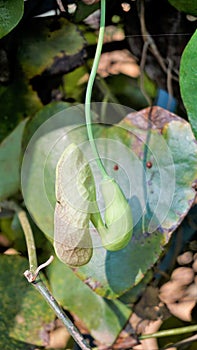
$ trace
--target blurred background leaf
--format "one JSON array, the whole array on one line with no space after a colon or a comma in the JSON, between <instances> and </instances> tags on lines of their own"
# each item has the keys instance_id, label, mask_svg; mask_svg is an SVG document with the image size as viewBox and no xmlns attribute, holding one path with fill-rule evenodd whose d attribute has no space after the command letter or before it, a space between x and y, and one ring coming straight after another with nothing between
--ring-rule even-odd
<instances>
[{"instance_id":1,"label":"blurred background leaf","mask_svg":"<svg viewBox=\"0 0 197 350\"><path fill-rule=\"evenodd\" d=\"M64 18L60 18L56 20L52 19L36 19L32 20L31 24L22 35L22 43L19 50L18 57L26 76L30 79L37 75L39 75L48 70L53 70L53 74L62 73L61 70L67 68L62 64L62 69L58 68L58 60L66 58L68 56L72 56L80 52L84 46L84 40L77 28L76 25Z\"/></svg>"},{"instance_id":2,"label":"blurred background leaf","mask_svg":"<svg viewBox=\"0 0 197 350\"><path fill-rule=\"evenodd\" d=\"M196 30L186 47L184 51L181 59L180 72L180 81L181 93L185 107L187 111L188 117L192 127L194 133L197 139L197 101L195 97L197 89L197 73L196 75L197 59L196 51L197 45L197 30ZM197 2L196 7L197 9Z\"/></svg>"},{"instance_id":3,"label":"blurred background leaf","mask_svg":"<svg viewBox=\"0 0 197 350\"><path fill-rule=\"evenodd\" d=\"M168 0L170 3L172 5L180 11L182 11L188 14L195 16L197 15L197 1L195 0Z\"/></svg>"},{"instance_id":4,"label":"blurred background leaf","mask_svg":"<svg viewBox=\"0 0 197 350\"><path fill-rule=\"evenodd\" d=\"M21 70L18 75L14 81L7 86L2 86L0 90L0 103L1 107L0 114L0 142L17 126L17 124L25 118L33 115L43 106L36 92L32 89L31 85L29 85L28 81L24 78Z\"/></svg>"},{"instance_id":5,"label":"blurred background leaf","mask_svg":"<svg viewBox=\"0 0 197 350\"><path fill-rule=\"evenodd\" d=\"M24 271L28 268L28 261L25 259L17 255L7 256L9 255L0 255L0 334L1 332L0 343L2 349L11 349L17 346L17 342L23 342L25 344L14 348L16 349L28 349L28 344L35 344L36 346L47 345L44 336L46 332L47 335L47 325L54 321L54 314L53 312L42 297L26 280L23 275Z\"/></svg>"},{"instance_id":6,"label":"blurred background leaf","mask_svg":"<svg viewBox=\"0 0 197 350\"><path fill-rule=\"evenodd\" d=\"M12 1L6 0L0 0L0 38L1 38L7 34L18 24L21 19L23 15L24 7L24 1L22 0L16 0Z\"/></svg>"},{"instance_id":7,"label":"blurred background leaf","mask_svg":"<svg viewBox=\"0 0 197 350\"><path fill-rule=\"evenodd\" d=\"M15 194L19 190L20 186L20 161L22 141L22 137L25 126L27 122L27 118L25 120L18 124L14 131L0 144L0 160L1 164L0 171L0 201Z\"/></svg>"},{"instance_id":8,"label":"blurred background leaf","mask_svg":"<svg viewBox=\"0 0 197 350\"><path fill-rule=\"evenodd\" d=\"M104 299L95 293L78 278L76 276L72 270L56 258L54 262L47 268L47 273L53 294L65 309L78 316L88 329L93 337L100 342L106 345L110 346L115 340L127 321L131 313L131 310L118 300L114 301L111 301Z\"/></svg>"}]
</instances>

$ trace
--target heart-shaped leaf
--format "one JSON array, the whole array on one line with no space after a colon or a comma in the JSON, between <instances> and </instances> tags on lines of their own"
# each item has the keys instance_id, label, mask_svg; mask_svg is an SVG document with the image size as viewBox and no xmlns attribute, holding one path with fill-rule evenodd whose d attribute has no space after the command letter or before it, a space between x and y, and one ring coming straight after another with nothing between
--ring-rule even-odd
<instances>
[{"instance_id":1,"label":"heart-shaped leaf","mask_svg":"<svg viewBox=\"0 0 197 350\"><path fill-rule=\"evenodd\" d=\"M130 114L118 124L112 127L99 125L94 125L94 134L99 152L109 175L114 178L129 201L133 215L134 226L132 239L124 249L114 252L108 252L102 246L100 238L96 230L92 229L91 233L94 250L93 255L89 263L75 270L82 280L90 281L90 285L94 285L94 290L103 296L110 298L116 298L140 282L146 273L160 257L164 246L169 240L171 234L181 222L191 206L195 197L195 191L193 187L197 178L197 146L189 124L177 116L159 107L155 107ZM48 237L53 237L53 219L55 203L55 171L58 160L67 146L73 142L79 145L82 150L92 169L97 189L97 196L101 213L104 207L99 187L101 178L92 155L86 133L86 128L83 124L83 110L78 106L74 106L50 119L48 126L41 127L34 136L27 149L24 160L22 172L22 181L24 197L27 207L38 225ZM37 192L33 189L37 186Z\"/></svg>"}]
</instances>

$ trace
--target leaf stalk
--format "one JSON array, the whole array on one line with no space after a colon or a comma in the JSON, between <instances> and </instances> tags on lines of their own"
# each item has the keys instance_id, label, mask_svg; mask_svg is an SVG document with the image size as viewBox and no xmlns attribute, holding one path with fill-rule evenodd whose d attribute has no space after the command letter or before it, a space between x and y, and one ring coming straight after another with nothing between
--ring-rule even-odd
<instances>
[{"instance_id":1,"label":"leaf stalk","mask_svg":"<svg viewBox=\"0 0 197 350\"><path fill-rule=\"evenodd\" d=\"M24 232L27 247L29 262L29 266L30 270L26 270L24 274L27 279L29 283L31 283L44 298L49 305L55 313L56 315L63 323L72 337L82 350L91 350L92 348L88 345L80 332L69 318L53 296L39 276L40 269L44 267L52 261L52 257L49 258L46 263L43 264L38 267L37 264L37 259L35 243L33 233L28 219L25 211L20 208L17 204L11 201L4 201L6 202L0 203L0 207L8 209L13 211L17 213L20 223Z\"/></svg>"},{"instance_id":2,"label":"leaf stalk","mask_svg":"<svg viewBox=\"0 0 197 350\"><path fill-rule=\"evenodd\" d=\"M188 333L197 331L197 325L193 325L189 326L172 329L167 330L159 331L155 333L141 335L139 338L139 340L142 340L152 338L158 338L170 336L174 336L176 335Z\"/></svg>"},{"instance_id":3,"label":"leaf stalk","mask_svg":"<svg viewBox=\"0 0 197 350\"><path fill-rule=\"evenodd\" d=\"M102 50L104 36L105 26L106 3L106 0L101 0L101 11L100 26L97 46L93 64L88 82L86 91L85 102L85 113L87 130L89 142L94 155L96 157L96 161L101 173L103 178L109 177L106 170L100 157L94 137L92 128L91 111L91 99L93 86L95 79L99 63Z\"/></svg>"}]
</instances>

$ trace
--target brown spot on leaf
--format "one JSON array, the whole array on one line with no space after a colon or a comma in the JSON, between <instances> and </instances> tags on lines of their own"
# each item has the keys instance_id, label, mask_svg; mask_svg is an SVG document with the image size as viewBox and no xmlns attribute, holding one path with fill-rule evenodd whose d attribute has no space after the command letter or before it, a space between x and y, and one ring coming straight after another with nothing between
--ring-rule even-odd
<instances>
[{"instance_id":1,"label":"brown spot on leaf","mask_svg":"<svg viewBox=\"0 0 197 350\"><path fill-rule=\"evenodd\" d=\"M152 162L148 161L146 163L146 167L148 168L152 168Z\"/></svg>"},{"instance_id":2,"label":"brown spot on leaf","mask_svg":"<svg viewBox=\"0 0 197 350\"><path fill-rule=\"evenodd\" d=\"M85 284L89 286L93 291L97 288L101 286L100 282L98 281L94 281L90 278L88 278L84 281L85 283Z\"/></svg>"}]
</instances>

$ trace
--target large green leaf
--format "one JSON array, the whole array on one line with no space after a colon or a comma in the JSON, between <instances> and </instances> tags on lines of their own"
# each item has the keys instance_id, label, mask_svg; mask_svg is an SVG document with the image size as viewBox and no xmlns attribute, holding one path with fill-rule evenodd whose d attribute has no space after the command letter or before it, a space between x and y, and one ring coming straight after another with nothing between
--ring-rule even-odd
<instances>
[{"instance_id":1,"label":"large green leaf","mask_svg":"<svg viewBox=\"0 0 197 350\"><path fill-rule=\"evenodd\" d=\"M44 119L49 121L44 123L43 123L38 130L32 137L24 155L22 167L22 173L21 177L22 181L22 187L23 195L25 199L27 207L33 218L39 227L48 237L53 238L53 222L55 202L55 171L57 162L64 151L69 142L65 136L69 129L76 128L76 142L82 138L86 141L86 134L81 134L79 125L84 123L83 110L77 107L74 107L62 110L56 110L55 106L47 106L35 116L37 126ZM44 163L40 163L42 157L43 162L48 158L46 165L49 162L44 171L47 178L47 186L45 189L45 181L43 177L43 167ZM29 131L34 130L34 121L28 125ZM56 142L58 139L62 140L61 145L58 143L56 148ZM55 151L55 153L51 153L51 149ZM51 174L51 165L53 170ZM38 210L34 210L36 206ZM51 118L48 117L51 113Z\"/></svg>"},{"instance_id":2,"label":"large green leaf","mask_svg":"<svg viewBox=\"0 0 197 350\"><path fill-rule=\"evenodd\" d=\"M59 101L61 102L52 102L47 105L43 108L38 111L33 117L32 119L29 119L28 123L27 123L23 134L23 138L22 142L23 150L26 148L31 138L40 126L43 124L50 118L54 115L64 110L70 106L70 104L65 102Z\"/></svg>"},{"instance_id":3,"label":"large green leaf","mask_svg":"<svg viewBox=\"0 0 197 350\"><path fill-rule=\"evenodd\" d=\"M197 0L168 0L170 3L172 5L180 11L182 11L188 14L195 16L197 15Z\"/></svg>"},{"instance_id":4,"label":"large green leaf","mask_svg":"<svg viewBox=\"0 0 197 350\"><path fill-rule=\"evenodd\" d=\"M197 30L193 35L186 47L184 51L181 59L180 72L180 81L181 93L184 104L186 108L189 119L195 135L197 139L197 101L196 97L197 91L197 53L196 55L197 49Z\"/></svg>"},{"instance_id":5,"label":"large green leaf","mask_svg":"<svg viewBox=\"0 0 197 350\"><path fill-rule=\"evenodd\" d=\"M77 278L72 270L56 259L47 269L47 273L54 297L59 301L64 308L78 316L87 327L94 338L105 345L111 345L115 340L127 321L131 313L131 310L118 300L114 301L111 301L104 299L95 293L78 278Z\"/></svg>"},{"instance_id":6,"label":"large green leaf","mask_svg":"<svg viewBox=\"0 0 197 350\"><path fill-rule=\"evenodd\" d=\"M20 184L20 158L21 150L22 136L27 119L23 120L16 128L0 145L0 161L1 165L0 170L0 200L4 199L14 194L19 190Z\"/></svg>"},{"instance_id":7,"label":"large green leaf","mask_svg":"<svg viewBox=\"0 0 197 350\"><path fill-rule=\"evenodd\" d=\"M54 71L58 59L71 56L77 54L83 49L85 42L83 38L75 25L64 18L55 21L50 19L34 19L31 25L23 33L21 46L19 50L19 59L25 73L30 80L33 77L42 74L46 70L50 68L54 64Z\"/></svg>"},{"instance_id":8,"label":"large green leaf","mask_svg":"<svg viewBox=\"0 0 197 350\"><path fill-rule=\"evenodd\" d=\"M22 0L0 0L0 38L1 38L10 32L18 23L22 17L24 9L24 1Z\"/></svg>"},{"instance_id":9,"label":"large green leaf","mask_svg":"<svg viewBox=\"0 0 197 350\"><path fill-rule=\"evenodd\" d=\"M64 75L63 79L63 83L65 94L68 100L69 99L73 99L77 101L78 103L82 103L84 99L85 90L86 86L84 79L87 76L88 72L87 67L83 66L81 66L76 69L75 70Z\"/></svg>"},{"instance_id":10,"label":"large green leaf","mask_svg":"<svg viewBox=\"0 0 197 350\"><path fill-rule=\"evenodd\" d=\"M28 283L23 275L24 271L28 268L28 261L25 259L17 255L12 256L0 255L0 335L0 345L1 349L7 349L11 350L18 349L29 349L30 347L27 343L31 344L31 349L33 348L32 343L38 346L45 344L44 337L42 340L42 334L44 334L46 325L54 320L54 314L40 294Z\"/></svg>"},{"instance_id":11,"label":"large green leaf","mask_svg":"<svg viewBox=\"0 0 197 350\"><path fill-rule=\"evenodd\" d=\"M151 109L146 109L136 113L131 113L120 123L112 127L99 125L94 125L94 133L99 151L108 172L119 184L128 199L132 209L134 225L133 236L127 247L116 252L106 251L102 246L99 235L94 229L90 227L94 249L93 257L88 264L75 270L76 273L98 293L109 298L116 298L139 283L147 272L159 258L165 245L190 208L195 197L194 183L197 179L197 146L189 124L177 116L158 107ZM97 188L100 208L102 212L103 205L99 191L101 177L93 160L87 139L86 128L83 124L83 111L80 106L76 106L59 113L50 120L49 124L40 128L33 138L27 149L24 160L22 172L22 184L24 197L27 207L41 230L52 240L53 234L53 221L55 202L55 171L57 162L67 145L73 142L78 144L91 164Z\"/></svg>"},{"instance_id":12,"label":"large green leaf","mask_svg":"<svg viewBox=\"0 0 197 350\"><path fill-rule=\"evenodd\" d=\"M37 94L28 83L24 77L21 71L17 68L18 71L14 81L10 85L1 87L0 92L0 104L1 108L0 113L0 142L17 126L20 121L28 116L34 115L42 106L42 104Z\"/></svg>"}]
</instances>

